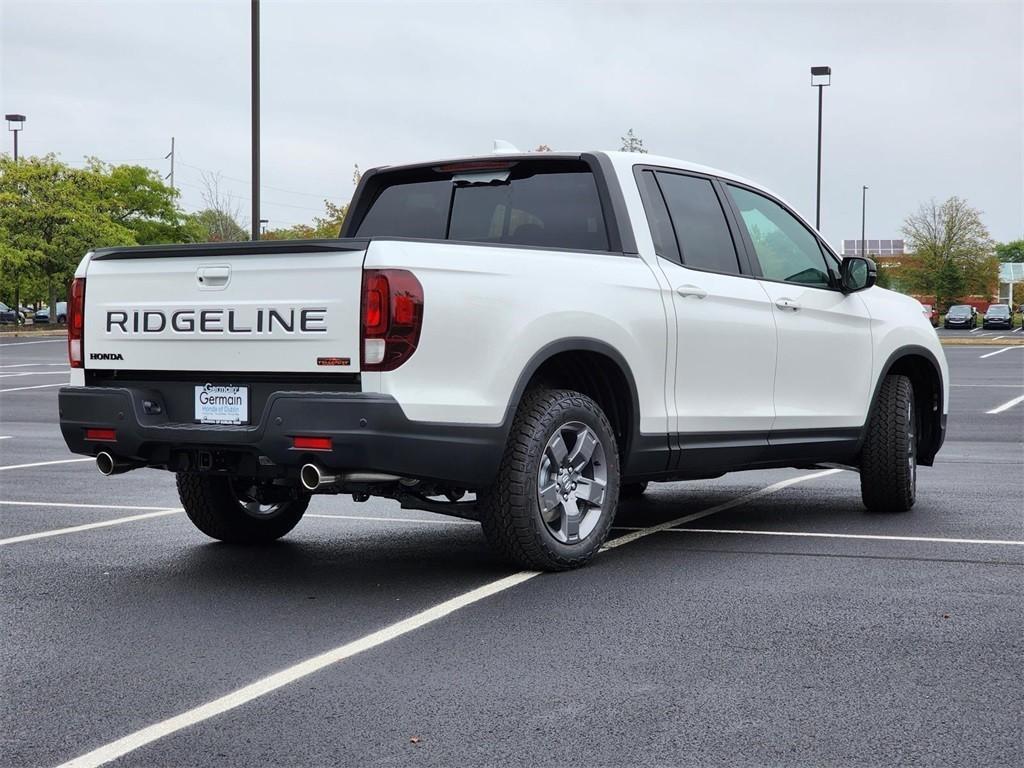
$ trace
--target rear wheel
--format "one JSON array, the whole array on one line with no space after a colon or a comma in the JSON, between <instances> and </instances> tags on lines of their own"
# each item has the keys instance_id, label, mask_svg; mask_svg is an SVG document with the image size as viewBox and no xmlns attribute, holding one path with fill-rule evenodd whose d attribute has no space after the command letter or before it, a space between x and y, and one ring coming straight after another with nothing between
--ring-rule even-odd
<instances>
[{"instance_id":1,"label":"rear wheel","mask_svg":"<svg viewBox=\"0 0 1024 768\"><path fill-rule=\"evenodd\" d=\"M212 538L227 542L251 544L273 541L287 534L300 520L307 508L310 496L285 487L260 484L251 479L212 475L177 473L176 479L179 497L187 515L198 529Z\"/></svg>"},{"instance_id":2,"label":"rear wheel","mask_svg":"<svg viewBox=\"0 0 1024 768\"><path fill-rule=\"evenodd\" d=\"M868 431L862 451L860 474L862 499L869 511L882 513L907 511L913 506L916 497L917 453L916 437L918 431L912 384L908 376L890 375L882 383L875 409L870 418Z\"/></svg>"},{"instance_id":3,"label":"rear wheel","mask_svg":"<svg viewBox=\"0 0 1024 768\"><path fill-rule=\"evenodd\" d=\"M497 480L480 498L483 529L491 544L509 560L524 568L553 571L575 568L589 562L606 539L616 511L619 491L619 456L613 430L601 409L590 397L574 391L538 389L526 394L514 420Z\"/></svg>"}]
</instances>

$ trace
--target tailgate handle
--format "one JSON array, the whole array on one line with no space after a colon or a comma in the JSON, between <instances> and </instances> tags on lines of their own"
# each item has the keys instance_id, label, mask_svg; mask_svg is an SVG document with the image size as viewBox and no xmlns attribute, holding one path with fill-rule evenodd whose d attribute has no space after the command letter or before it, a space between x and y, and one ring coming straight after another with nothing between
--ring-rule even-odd
<instances>
[{"instance_id":1,"label":"tailgate handle","mask_svg":"<svg viewBox=\"0 0 1024 768\"><path fill-rule=\"evenodd\" d=\"M198 268L196 274L197 281L201 289L216 289L225 287L230 280L231 272L230 266L207 266Z\"/></svg>"}]
</instances>

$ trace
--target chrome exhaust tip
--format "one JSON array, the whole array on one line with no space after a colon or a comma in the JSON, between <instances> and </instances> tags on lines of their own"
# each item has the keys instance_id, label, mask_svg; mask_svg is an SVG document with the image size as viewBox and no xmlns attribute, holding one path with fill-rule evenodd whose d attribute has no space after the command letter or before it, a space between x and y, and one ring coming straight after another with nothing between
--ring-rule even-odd
<instances>
[{"instance_id":1,"label":"chrome exhaust tip","mask_svg":"<svg viewBox=\"0 0 1024 768\"><path fill-rule=\"evenodd\" d=\"M311 463L303 465L300 471L300 479L303 487L310 491L315 491L322 487L332 485L338 481L339 477L335 475L326 474L325 471L316 465Z\"/></svg>"},{"instance_id":2,"label":"chrome exhaust tip","mask_svg":"<svg viewBox=\"0 0 1024 768\"><path fill-rule=\"evenodd\" d=\"M136 464L118 459L106 451L102 451L96 455L96 465L99 472L105 476L110 476L120 474L131 470L137 468Z\"/></svg>"}]
</instances>

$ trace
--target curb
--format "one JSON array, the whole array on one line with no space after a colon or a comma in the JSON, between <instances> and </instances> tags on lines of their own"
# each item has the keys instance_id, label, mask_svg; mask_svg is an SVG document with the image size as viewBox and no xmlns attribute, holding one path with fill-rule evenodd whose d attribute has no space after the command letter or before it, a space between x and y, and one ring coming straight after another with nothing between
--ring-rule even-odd
<instances>
[{"instance_id":1,"label":"curb","mask_svg":"<svg viewBox=\"0 0 1024 768\"><path fill-rule=\"evenodd\" d=\"M1001 347L1014 346L1020 346L1024 345L1024 338L1019 334L1015 334L1014 336L1002 339L984 338L955 338L939 337L940 341L943 346L997 346Z\"/></svg>"}]
</instances>

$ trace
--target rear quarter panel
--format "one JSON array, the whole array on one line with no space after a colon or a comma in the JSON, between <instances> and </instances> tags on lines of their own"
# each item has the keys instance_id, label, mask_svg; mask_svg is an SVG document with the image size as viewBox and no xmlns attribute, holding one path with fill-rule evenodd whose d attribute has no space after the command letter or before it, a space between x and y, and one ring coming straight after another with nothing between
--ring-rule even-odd
<instances>
[{"instance_id":1,"label":"rear quarter panel","mask_svg":"<svg viewBox=\"0 0 1024 768\"><path fill-rule=\"evenodd\" d=\"M501 424L519 378L534 354L552 342L573 338L593 339L611 346L624 358L635 381L641 408L640 432L665 432L669 425L665 408L666 322L657 282L649 267L639 258L624 255L463 244L374 240L367 251L366 268L406 268L416 274L424 289L424 320L419 346L411 358L396 371L363 374L363 389L393 395L411 420L460 424L493 425Z\"/></svg>"}]
</instances>

